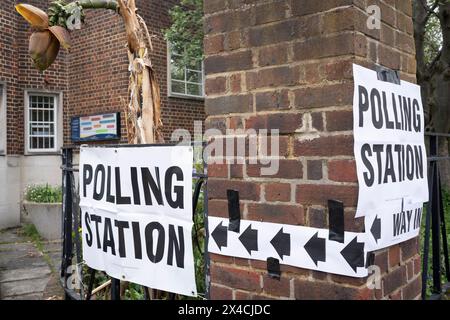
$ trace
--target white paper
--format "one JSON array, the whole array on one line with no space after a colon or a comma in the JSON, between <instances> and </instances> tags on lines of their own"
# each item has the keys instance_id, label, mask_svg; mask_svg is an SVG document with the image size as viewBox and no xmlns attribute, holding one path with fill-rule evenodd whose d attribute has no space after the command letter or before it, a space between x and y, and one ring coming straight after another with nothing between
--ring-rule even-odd
<instances>
[{"instance_id":1,"label":"white paper","mask_svg":"<svg viewBox=\"0 0 450 320\"><path fill-rule=\"evenodd\" d=\"M153 288L190 296L197 296L191 232L192 228L192 170L193 156L191 147L181 146L162 146L160 147L124 147L118 148L82 147L80 153L80 205L82 217L83 257L90 268L104 271L112 277ZM102 170L96 171L102 165L104 169L105 177L102 197L96 200L94 194L95 175L97 178L96 192L100 194L102 190ZM154 182L155 193L151 187L150 175ZM120 176L120 185L115 179ZM122 237L123 246L119 245ZM110 229L107 221L111 222ZM149 178L144 181L143 176ZM94 220L102 219L98 223ZM131 166L137 169L132 171ZM110 185L107 177L110 176Z\"/></svg>"},{"instance_id":2,"label":"white paper","mask_svg":"<svg viewBox=\"0 0 450 320\"><path fill-rule=\"evenodd\" d=\"M419 235L423 212L423 204L421 203L406 206L404 203L394 206L389 210L384 210L377 214L366 215L364 218L365 219L366 241L366 247L367 251L374 251L397 244L416 237Z\"/></svg>"},{"instance_id":3,"label":"white paper","mask_svg":"<svg viewBox=\"0 0 450 320\"><path fill-rule=\"evenodd\" d=\"M359 186L359 196L356 217L382 215L389 215L394 207L403 201L407 206L428 201L427 162L426 151L424 143L424 117L420 89L418 85L403 81L398 85L377 80L377 72L353 64L353 70L355 87L354 94L354 148ZM404 112L404 104L408 112Z\"/></svg>"},{"instance_id":4,"label":"white paper","mask_svg":"<svg viewBox=\"0 0 450 320\"><path fill-rule=\"evenodd\" d=\"M364 245L364 233L344 232L344 243L328 240L330 230L307 227L245 220L241 220L239 233L228 231L228 219L215 217L208 217L209 234L209 252L222 255L265 261L270 257L278 259L281 264L354 277L366 277L368 272L365 266L367 250ZM249 238L256 239L256 246L250 244ZM244 243L251 249L256 249L249 252ZM247 233L248 237L244 239L242 235ZM279 241L273 241L278 236ZM250 229L254 234L248 233ZM312 244L315 239L316 245Z\"/></svg>"}]
</instances>

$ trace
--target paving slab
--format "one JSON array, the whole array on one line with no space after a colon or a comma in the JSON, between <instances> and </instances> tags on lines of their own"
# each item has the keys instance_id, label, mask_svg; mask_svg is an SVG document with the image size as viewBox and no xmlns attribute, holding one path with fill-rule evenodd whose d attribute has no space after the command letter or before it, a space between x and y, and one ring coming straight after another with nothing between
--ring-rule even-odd
<instances>
[{"instance_id":1,"label":"paving slab","mask_svg":"<svg viewBox=\"0 0 450 320\"><path fill-rule=\"evenodd\" d=\"M41 297L45 288L49 280L49 277L45 276L44 277L35 279L16 281L0 283L0 293L1 297L22 296L24 295L40 293Z\"/></svg>"},{"instance_id":2,"label":"paving slab","mask_svg":"<svg viewBox=\"0 0 450 320\"><path fill-rule=\"evenodd\" d=\"M0 300L18 300L61 299L64 297L64 293L57 280L57 273L61 259L61 241L42 241L43 252L39 251L35 244L30 241L19 228L0 231ZM52 275L52 270L57 272Z\"/></svg>"}]
</instances>

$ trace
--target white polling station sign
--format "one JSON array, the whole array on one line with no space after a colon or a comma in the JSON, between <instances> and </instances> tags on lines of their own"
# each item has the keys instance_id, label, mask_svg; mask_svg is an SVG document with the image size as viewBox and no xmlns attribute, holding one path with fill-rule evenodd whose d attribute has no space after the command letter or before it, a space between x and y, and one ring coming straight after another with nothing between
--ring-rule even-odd
<instances>
[{"instance_id":1,"label":"white polling station sign","mask_svg":"<svg viewBox=\"0 0 450 320\"><path fill-rule=\"evenodd\" d=\"M379 80L375 71L353 64L354 86L354 100L353 104L354 124L354 148L359 186L359 193L356 217L367 216L380 216L392 214L392 208L399 207L402 202L408 207L428 201L427 162L426 151L424 141L424 115L421 97L420 86L402 80L400 85Z\"/></svg>"},{"instance_id":2,"label":"white polling station sign","mask_svg":"<svg viewBox=\"0 0 450 320\"><path fill-rule=\"evenodd\" d=\"M80 206L82 214L83 257L89 267L104 271L112 277L153 288L190 296L197 295L191 235L192 225L192 173L193 155L192 148L188 146L153 146L131 147L125 146L116 148L104 147L82 147L80 153Z\"/></svg>"}]
</instances>

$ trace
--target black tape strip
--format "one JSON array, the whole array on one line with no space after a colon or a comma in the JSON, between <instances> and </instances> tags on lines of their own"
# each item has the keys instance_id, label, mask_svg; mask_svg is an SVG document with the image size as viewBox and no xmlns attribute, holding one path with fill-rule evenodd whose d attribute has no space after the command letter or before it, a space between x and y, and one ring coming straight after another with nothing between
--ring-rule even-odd
<instances>
[{"instance_id":1,"label":"black tape strip","mask_svg":"<svg viewBox=\"0 0 450 320\"><path fill-rule=\"evenodd\" d=\"M344 207L343 202L334 200L328 200L329 218L329 240L344 243Z\"/></svg>"},{"instance_id":2,"label":"black tape strip","mask_svg":"<svg viewBox=\"0 0 450 320\"><path fill-rule=\"evenodd\" d=\"M228 230L230 231L239 233L240 231L240 218L241 220L240 211L239 196L239 192L234 190L227 190L228 205L229 217L229 223Z\"/></svg>"},{"instance_id":3,"label":"black tape strip","mask_svg":"<svg viewBox=\"0 0 450 320\"><path fill-rule=\"evenodd\" d=\"M365 267L368 268L370 266L375 265L375 254L372 252L367 252L366 265Z\"/></svg>"},{"instance_id":4,"label":"black tape strip","mask_svg":"<svg viewBox=\"0 0 450 320\"><path fill-rule=\"evenodd\" d=\"M268 258L267 259L267 269L269 277L279 280L281 277L281 272L280 267L279 260L275 258L270 257Z\"/></svg>"},{"instance_id":5,"label":"black tape strip","mask_svg":"<svg viewBox=\"0 0 450 320\"><path fill-rule=\"evenodd\" d=\"M378 80L391 83L398 85L400 85L401 84L400 79L399 72L385 67L380 65L376 65L376 69L377 75Z\"/></svg>"}]
</instances>

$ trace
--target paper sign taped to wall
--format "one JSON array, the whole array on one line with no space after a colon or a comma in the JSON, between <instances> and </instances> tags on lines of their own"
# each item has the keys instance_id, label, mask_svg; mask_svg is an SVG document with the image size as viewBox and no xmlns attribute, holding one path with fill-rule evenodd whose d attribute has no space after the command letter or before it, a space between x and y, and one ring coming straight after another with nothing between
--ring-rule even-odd
<instances>
[{"instance_id":1,"label":"paper sign taped to wall","mask_svg":"<svg viewBox=\"0 0 450 320\"><path fill-rule=\"evenodd\" d=\"M384 210L378 214L365 216L366 244L366 249L369 251L374 251L400 243L416 237L419 235L423 212L423 203L420 203L406 206L403 202L399 207L395 206L389 210Z\"/></svg>"},{"instance_id":2,"label":"paper sign taped to wall","mask_svg":"<svg viewBox=\"0 0 450 320\"><path fill-rule=\"evenodd\" d=\"M212 253L229 256L265 261L269 258L278 259L280 264L354 277L366 277L368 273L366 266L366 252L364 239L365 235L361 233L345 232L343 242L330 240L329 230L309 227L245 220L240 220L240 227L238 232L230 231L228 227L230 223L228 219L216 217L208 217L208 226L210 233L208 250Z\"/></svg>"},{"instance_id":3,"label":"paper sign taped to wall","mask_svg":"<svg viewBox=\"0 0 450 320\"><path fill-rule=\"evenodd\" d=\"M80 206L82 214L83 257L89 267L104 271L112 277L153 288L190 296L197 296L191 235L192 225L192 173L193 157L192 148L188 146L152 146L150 147L122 147L118 148L82 147L80 153Z\"/></svg>"},{"instance_id":4,"label":"paper sign taped to wall","mask_svg":"<svg viewBox=\"0 0 450 320\"><path fill-rule=\"evenodd\" d=\"M407 207L428 201L427 160L424 139L424 114L419 86L402 80L400 85L378 80L376 72L357 65L353 65L354 85L354 100L353 104L354 124L354 148L359 186L359 194L356 217L391 215L393 208L400 208L402 203Z\"/></svg>"}]
</instances>

